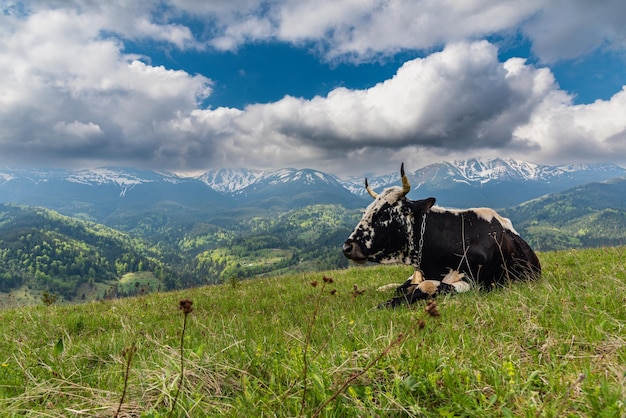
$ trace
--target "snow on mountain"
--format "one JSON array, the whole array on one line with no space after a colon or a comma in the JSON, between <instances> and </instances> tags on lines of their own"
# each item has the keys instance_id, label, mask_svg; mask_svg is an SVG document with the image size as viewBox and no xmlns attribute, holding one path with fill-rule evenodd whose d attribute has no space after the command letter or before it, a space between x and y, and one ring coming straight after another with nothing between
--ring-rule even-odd
<instances>
[{"instance_id":1,"label":"snow on mountain","mask_svg":"<svg viewBox=\"0 0 626 418\"><path fill-rule=\"evenodd\" d=\"M15 177L15 176L9 173L4 173L0 172L0 185L10 181L14 179Z\"/></svg>"},{"instance_id":2,"label":"snow on mountain","mask_svg":"<svg viewBox=\"0 0 626 418\"><path fill-rule=\"evenodd\" d=\"M221 192L231 193L242 189L252 184L264 175L264 171L241 169L215 169L207 172L196 178L215 190Z\"/></svg>"},{"instance_id":3,"label":"snow on mountain","mask_svg":"<svg viewBox=\"0 0 626 418\"><path fill-rule=\"evenodd\" d=\"M115 184L121 187L126 187L158 181L164 181L172 183L176 183L185 180L171 173L138 170L121 168L108 168L98 168L73 171L69 172L65 177L67 181L89 185Z\"/></svg>"},{"instance_id":4,"label":"snow on mountain","mask_svg":"<svg viewBox=\"0 0 626 418\"><path fill-rule=\"evenodd\" d=\"M24 180L33 184L37 184L61 177L67 174L68 170L58 169L27 169L5 168L0 168L0 184L17 180Z\"/></svg>"},{"instance_id":5,"label":"snow on mountain","mask_svg":"<svg viewBox=\"0 0 626 418\"><path fill-rule=\"evenodd\" d=\"M185 180L173 174L121 168L95 168L69 172L64 180L75 183L92 186L98 186L110 184L120 188L120 197L124 197L128 191L132 189L138 185L157 182L164 182L176 184Z\"/></svg>"},{"instance_id":6,"label":"snow on mountain","mask_svg":"<svg viewBox=\"0 0 626 418\"><path fill-rule=\"evenodd\" d=\"M576 164L556 166L541 165L529 162L510 159L487 159L474 158L470 159L434 163L407 174L414 190L424 187L431 189L438 188L451 188L454 184L481 187L490 184L509 182L520 183L528 182L548 184L557 181L594 181L626 175L626 170L614 164ZM373 189L377 190L392 185L396 185L400 183L399 173L394 173L371 177L368 180ZM355 194L362 195L366 193L363 185L364 177L359 177L348 180L343 184Z\"/></svg>"},{"instance_id":7,"label":"snow on mountain","mask_svg":"<svg viewBox=\"0 0 626 418\"><path fill-rule=\"evenodd\" d=\"M334 184L338 183L336 179L328 174L318 171L310 169L299 169L285 168L265 174L258 179L256 183L263 183L273 185L284 183L296 182L304 184L317 184L319 183Z\"/></svg>"},{"instance_id":8,"label":"snow on mountain","mask_svg":"<svg viewBox=\"0 0 626 418\"><path fill-rule=\"evenodd\" d=\"M257 170L237 169L218 169L209 171L196 178L217 191L228 193L237 193L249 188L253 189L262 186L269 186L289 183L294 182L305 184L327 183L328 184L339 184L335 178L325 173L319 171L308 169L301 169L285 168L274 171L266 172Z\"/></svg>"},{"instance_id":9,"label":"snow on mountain","mask_svg":"<svg viewBox=\"0 0 626 418\"><path fill-rule=\"evenodd\" d=\"M209 171L198 177L180 177L174 174L136 169L107 167L86 170L40 169L0 169L0 202L22 202L28 204L38 204L46 199L55 199L57 206L65 201L97 198L103 201L107 195L146 202L155 197L189 203L191 200L216 201L220 198L234 198L238 205L252 204L259 199L273 205L284 204L295 199L301 204L330 201L352 204L362 204L361 199L354 200L354 195L365 196L364 176L341 180L332 175L311 169L286 168L273 171L238 169L219 169ZM438 162L410 172L410 166L404 166L412 186L411 198L435 196L443 206L464 207L474 205L500 207L509 207L539 196L564 190L577 185L626 176L626 169L613 164L577 164L550 166L509 159L474 159ZM368 175L369 185L378 192L387 187L400 184L399 165L397 171L381 175Z\"/></svg>"},{"instance_id":10,"label":"snow on mountain","mask_svg":"<svg viewBox=\"0 0 626 418\"><path fill-rule=\"evenodd\" d=\"M139 184L150 182L150 180L145 180L132 175L116 170L103 168L97 169L83 170L72 173L66 177L67 181L80 184L93 186L94 185L113 184L121 188L120 197L125 196L127 191Z\"/></svg>"},{"instance_id":11,"label":"snow on mountain","mask_svg":"<svg viewBox=\"0 0 626 418\"><path fill-rule=\"evenodd\" d=\"M341 204L347 207L361 206L363 201L349 191L332 175L310 169L300 169L286 168L266 173L249 185L232 193L239 205L253 205L257 207L290 209L318 204Z\"/></svg>"},{"instance_id":12,"label":"snow on mountain","mask_svg":"<svg viewBox=\"0 0 626 418\"><path fill-rule=\"evenodd\" d=\"M10 189L11 183L31 184L31 186L19 186L19 189L25 192L32 186L36 189L40 185L50 185L55 182L57 188L62 184L96 187L101 186L112 186L118 189L117 197L125 197L129 191L139 185L162 182L176 184L189 180L170 173L160 173L152 171L122 168L100 168L74 170L66 169L0 169L0 186L6 186Z\"/></svg>"},{"instance_id":13,"label":"snow on mountain","mask_svg":"<svg viewBox=\"0 0 626 418\"><path fill-rule=\"evenodd\" d=\"M345 188L349 190L353 194L361 196L367 194L364 183L366 177L370 186L373 190L380 190L390 186L400 184L401 180L399 171L396 173L391 173L380 175L369 175L352 177L341 182Z\"/></svg>"}]
</instances>

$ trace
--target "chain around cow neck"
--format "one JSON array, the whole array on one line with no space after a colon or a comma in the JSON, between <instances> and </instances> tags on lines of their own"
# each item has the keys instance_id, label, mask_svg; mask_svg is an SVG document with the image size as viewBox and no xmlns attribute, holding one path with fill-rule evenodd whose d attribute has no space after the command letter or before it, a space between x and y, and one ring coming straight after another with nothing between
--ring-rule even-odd
<instances>
[{"instance_id":1,"label":"chain around cow neck","mask_svg":"<svg viewBox=\"0 0 626 418\"><path fill-rule=\"evenodd\" d=\"M418 246L417 261L417 270L421 269L422 252L423 250L424 237L426 222L426 217L427 213L423 213L421 226L420 229L420 237Z\"/></svg>"}]
</instances>

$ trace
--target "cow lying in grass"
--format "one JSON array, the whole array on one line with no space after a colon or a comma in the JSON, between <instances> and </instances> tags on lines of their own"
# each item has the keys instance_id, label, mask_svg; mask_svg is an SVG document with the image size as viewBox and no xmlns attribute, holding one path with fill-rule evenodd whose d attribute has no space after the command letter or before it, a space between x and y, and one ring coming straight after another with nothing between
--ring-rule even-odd
<instances>
[{"instance_id":1,"label":"cow lying in grass","mask_svg":"<svg viewBox=\"0 0 626 418\"><path fill-rule=\"evenodd\" d=\"M487 290L513 280L533 279L541 275L541 266L535 253L514 229L510 221L488 207L463 210L452 210L434 206L435 198L414 201L406 198L411 186L401 166L402 187L387 188L379 195L371 190L366 180L365 185L368 192L374 199L353 232L343 245L343 252L346 257L358 263L373 262L386 264L401 263L414 266L417 273L397 290L403 295L386 302L390 307L404 303L409 303L447 291L463 291L469 289L469 282Z\"/></svg>"}]
</instances>

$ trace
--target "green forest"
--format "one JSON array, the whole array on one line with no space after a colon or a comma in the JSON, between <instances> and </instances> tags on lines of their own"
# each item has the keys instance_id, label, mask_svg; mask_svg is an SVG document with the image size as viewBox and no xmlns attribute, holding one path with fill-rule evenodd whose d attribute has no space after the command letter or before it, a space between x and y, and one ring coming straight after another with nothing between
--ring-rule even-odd
<instances>
[{"instance_id":1,"label":"green forest","mask_svg":"<svg viewBox=\"0 0 626 418\"><path fill-rule=\"evenodd\" d=\"M0 303L3 295L35 295L22 303L39 303L43 294L58 296L63 301L98 300L160 290L169 290L229 282L234 284L244 279L282 274L344 268L349 265L339 248L361 216L361 210L347 209L338 204L313 205L291 210L266 210L242 208L225 213L207 214L179 212L170 208L126 215L109 222L109 226L63 215L46 209L5 204L0 206ZM603 190L585 189L538 199L501 212L512 220L519 233L539 252L575 248L626 245L626 212L620 199Z\"/></svg>"},{"instance_id":2,"label":"green forest","mask_svg":"<svg viewBox=\"0 0 626 418\"><path fill-rule=\"evenodd\" d=\"M159 250L143 241L108 227L68 217L46 209L0 205L0 291L9 292L22 286L59 295L68 300L75 298L78 289L82 284L87 284L94 288L96 283L114 283L126 273L148 271L165 284L174 285L177 277L162 264Z\"/></svg>"},{"instance_id":3,"label":"green forest","mask_svg":"<svg viewBox=\"0 0 626 418\"><path fill-rule=\"evenodd\" d=\"M166 234L180 239L166 240L145 223L143 227L158 239L151 240L95 223L61 215L51 210L10 205L0 205L0 292L9 293L20 289L62 296L63 301L84 300L87 293L92 300L131 295L147 289L142 286L120 286L121 281L130 274L149 273L159 284L150 286L149 291L158 289L167 290L234 281L269 274L346 267L348 263L338 250L346 235L359 216L358 211L350 211L335 205L319 205L268 216L245 217L236 222L232 219L219 225L200 222L176 228L165 228Z\"/></svg>"}]
</instances>

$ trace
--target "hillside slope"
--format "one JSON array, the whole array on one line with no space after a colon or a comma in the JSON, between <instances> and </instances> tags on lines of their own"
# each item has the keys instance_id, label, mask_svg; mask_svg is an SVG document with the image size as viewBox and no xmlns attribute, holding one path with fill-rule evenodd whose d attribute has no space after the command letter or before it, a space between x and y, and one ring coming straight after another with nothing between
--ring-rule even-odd
<instances>
[{"instance_id":1,"label":"hillside slope","mask_svg":"<svg viewBox=\"0 0 626 418\"><path fill-rule=\"evenodd\" d=\"M138 238L134 238L104 226L64 216L49 210L0 204L0 290L7 291L26 285L32 290L45 291L60 295L67 299L75 298L78 287L84 284L113 283L124 274L129 272L150 271L165 284L172 282L174 276L164 268L162 255Z\"/></svg>"},{"instance_id":2,"label":"hillside slope","mask_svg":"<svg viewBox=\"0 0 626 418\"><path fill-rule=\"evenodd\" d=\"M83 416L113 416L121 405L120 416L168 416L173 408L173 416L317 416L324 417L357 416L437 417L446 416L603 416L618 417L626 415L626 352L624 295L626 291L625 247L539 254L545 271L541 280L487 292L473 292L437 299L439 317L426 316L424 303L391 311L373 308L391 295L376 292L377 286L406 279L411 269L388 266L359 268L286 276L72 306L19 308L0 311L0 333L11 338L0 339L0 352L5 354L0 369L0 408L6 416L43 415L50 417ZM180 308L182 300L191 300L193 311L186 315Z\"/></svg>"},{"instance_id":3,"label":"hillside slope","mask_svg":"<svg viewBox=\"0 0 626 418\"><path fill-rule=\"evenodd\" d=\"M576 187L563 192L542 197L525 203L517 207L505 210L503 214L509 217L526 238L531 245L539 249L547 250L588 247L622 245L626 244L626 179L615 179L605 182L591 183Z\"/></svg>"}]
</instances>

